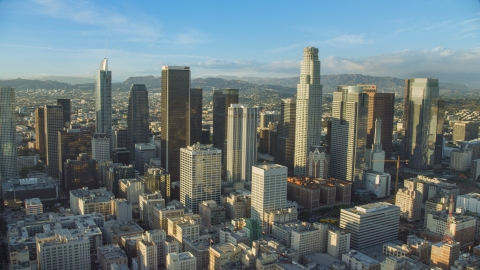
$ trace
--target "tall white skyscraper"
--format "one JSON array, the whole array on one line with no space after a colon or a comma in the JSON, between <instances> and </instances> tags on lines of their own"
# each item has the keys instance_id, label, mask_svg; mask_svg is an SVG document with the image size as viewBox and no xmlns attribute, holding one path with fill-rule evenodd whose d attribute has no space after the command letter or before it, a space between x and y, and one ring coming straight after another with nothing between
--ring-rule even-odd
<instances>
[{"instance_id":1,"label":"tall white skyscraper","mask_svg":"<svg viewBox=\"0 0 480 270\"><path fill-rule=\"evenodd\" d=\"M96 127L96 133L105 133L110 140L109 152L113 151L112 150L112 105L111 82L112 80L111 71L108 71L108 63L106 58L101 61L99 70L96 77L95 95Z\"/></svg>"},{"instance_id":2,"label":"tall white skyscraper","mask_svg":"<svg viewBox=\"0 0 480 270\"><path fill-rule=\"evenodd\" d=\"M363 174L365 163L365 158L368 112L368 96L360 86L338 86L338 91L333 94L332 111L332 115L330 167L330 175L332 177L353 182L353 189L364 188Z\"/></svg>"},{"instance_id":3,"label":"tall white skyscraper","mask_svg":"<svg viewBox=\"0 0 480 270\"><path fill-rule=\"evenodd\" d=\"M17 156L16 139L15 116L15 88L6 86L4 87L0 87L0 180L5 181L17 177Z\"/></svg>"},{"instance_id":4,"label":"tall white skyscraper","mask_svg":"<svg viewBox=\"0 0 480 270\"><path fill-rule=\"evenodd\" d=\"M306 165L308 154L310 146L321 145L321 139L322 99L322 86L320 83L320 62L318 59L318 49L313 47L305 47L303 59L301 66L300 82L297 86L296 115L295 141L294 170L294 175L305 175Z\"/></svg>"},{"instance_id":5,"label":"tall white skyscraper","mask_svg":"<svg viewBox=\"0 0 480 270\"><path fill-rule=\"evenodd\" d=\"M227 147L227 182L250 182L252 175L252 166L257 164L257 132L258 110L257 108L249 108L240 104L233 104L228 108Z\"/></svg>"},{"instance_id":6,"label":"tall white skyscraper","mask_svg":"<svg viewBox=\"0 0 480 270\"><path fill-rule=\"evenodd\" d=\"M252 200L251 205L251 218L260 222L264 222L264 213L268 211L284 208L286 207L287 189L287 177L288 169L284 166L276 164L266 164L264 165L257 165L252 167L252 183L251 196Z\"/></svg>"},{"instance_id":7,"label":"tall white skyscraper","mask_svg":"<svg viewBox=\"0 0 480 270\"><path fill-rule=\"evenodd\" d=\"M382 120L377 118L375 122L374 142L370 149L366 149L366 169L371 170L375 172L382 173L384 172L384 162L379 162L379 160L385 160L385 151L382 150L381 138Z\"/></svg>"},{"instance_id":8,"label":"tall white skyscraper","mask_svg":"<svg viewBox=\"0 0 480 270\"><path fill-rule=\"evenodd\" d=\"M184 206L190 208L194 213L198 213L199 209L199 205L202 201L213 200L220 204L221 186L221 150L215 148L210 145L201 145L199 142L190 146L180 149L180 200Z\"/></svg>"}]
</instances>

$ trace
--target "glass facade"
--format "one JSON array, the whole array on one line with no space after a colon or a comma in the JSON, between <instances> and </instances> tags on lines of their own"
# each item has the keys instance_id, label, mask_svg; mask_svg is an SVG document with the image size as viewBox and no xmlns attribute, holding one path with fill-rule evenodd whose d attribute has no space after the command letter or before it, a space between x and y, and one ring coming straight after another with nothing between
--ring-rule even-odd
<instances>
[{"instance_id":1,"label":"glass facade","mask_svg":"<svg viewBox=\"0 0 480 270\"><path fill-rule=\"evenodd\" d=\"M190 145L202 141L202 106L203 90L200 88L191 88L190 91Z\"/></svg>"},{"instance_id":2,"label":"glass facade","mask_svg":"<svg viewBox=\"0 0 480 270\"><path fill-rule=\"evenodd\" d=\"M128 146L127 148L130 152L129 160L131 164L134 159L135 161L135 144L140 143L150 143L149 120L149 116L148 93L146 86L143 84L132 84L130 91L130 95L129 99L127 121L128 127L127 136L128 142Z\"/></svg>"},{"instance_id":3,"label":"glass facade","mask_svg":"<svg viewBox=\"0 0 480 270\"><path fill-rule=\"evenodd\" d=\"M58 143L59 165L59 177L61 180L62 189L66 187L65 183L64 166L67 159L75 160L79 154L84 153L91 157L92 155L92 135L90 131L76 131L58 131Z\"/></svg>"}]
</instances>

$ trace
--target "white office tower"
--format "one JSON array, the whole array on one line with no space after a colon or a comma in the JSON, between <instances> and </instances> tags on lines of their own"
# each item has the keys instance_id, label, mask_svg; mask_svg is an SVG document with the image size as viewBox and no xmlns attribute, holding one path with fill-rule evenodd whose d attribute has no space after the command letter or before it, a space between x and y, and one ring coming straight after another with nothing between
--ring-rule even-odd
<instances>
[{"instance_id":1,"label":"white office tower","mask_svg":"<svg viewBox=\"0 0 480 270\"><path fill-rule=\"evenodd\" d=\"M382 150L382 145L380 140L381 136L381 132L382 120L377 118L375 122L374 144L371 147L371 149L366 149L365 158L366 165L366 170L364 174L365 188L378 198L382 198L390 196L391 176L389 173L385 173L384 170L385 151Z\"/></svg>"},{"instance_id":2,"label":"white office tower","mask_svg":"<svg viewBox=\"0 0 480 270\"><path fill-rule=\"evenodd\" d=\"M250 182L252 174L252 166L257 164L257 132L258 110L257 108L249 108L240 104L233 104L228 108L227 145L227 182Z\"/></svg>"},{"instance_id":3,"label":"white office tower","mask_svg":"<svg viewBox=\"0 0 480 270\"><path fill-rule=\"evenodd\" d=\"M372 247L381 244L396 240L398 236L398 229L400 218L400 207L383 202L378 202L347 209L341 209L339 227L348 231L351 233L350 243L352 248L357 250Z\"/></svg>"},{"instance_id":4,"label":"white office tower","mask_svg":"<svg viewBox=\"0 0 480 270\"><path fill-rule=\"evenodd\" d=\"M104 133L94 133L92 137L92 160L95 160L99 162L110 160L110 140L106 134Z\"/></svg>"},{"instance_id":5,"label":"white office tower","mask_svg":"<svg viewBox=\"0 0 480 270\"><path fill-rule=\"evenodd\" d=\"M371 147L371 149L366 149L365 161L366 163L366 169L369 170L380 173L384 173L384 164L383 160L385 160L385 151L382 150L381 137L381 133L382 119L377 118L375 122L374 144Z\"/></svg>"},{"instance_id":6,"label":"white office tower","mask_svg":"<svg viewBox=\"0 0 480 270\"><path fill-rule=\"evenodd\" d=\"M12 87L0 87L0 181L5 181L17 177L17 152L16 139L15 116L15 89ZM0 193L0 198L2 197L2 193Z\"/></svg>"},{"instance_id":7,"label":"white office tower","mask_svg":"<svg viewBox=\"0 0 480 270\"><path fill-rule=\"evenodd\" d=\"M266 164L264 165L257 165L252 167L252 187L251 196L252 200L251 205L251 218L259 221L263 226L267 221L266 215L264 218L265 213L274 210L286 208L287 186L287 167L276 164Z\"/></svg>"},{"instance_id":8,"label":"white office tower","mask_svg":"<svg viewBox=\"0 0 480 270\"><path fill-rule=\"evenodd\" d=\"M53 232L36 234L36 245L38 269L54 269L77 270L91 270L90 251L90 242L88 237L80 237L71 235L71 234L69 229L57 229Z\"/></svg>"},{"instance_id":9,"label":"white office tower","mask_svg":"<svg viewBox=\"0 0 480 270\"><path fill-rule=\"evenodd\" d=\"M320 62L318 59L318 49L313 47L307 47L302 51L304 52L303 59L301 66L300 82L297 86L296 113L295 143L294 162L294 174L304 176L306 172L306 167L307 157L310 146L321 145L321 140L322 100L322 86L320 83Z\"/></svg>"},{"instance_id":10,"label":"white office tower","mask_svg":"<svg viewBox=\"0 0 480 270\"><path fill-rule=\"evenodd\" d=\"M110 140L110 143L112 142L112 101L111 86L112 80L111 71L108 71L108 63L106 58L100 62L100 68L98 72L97 71L95 90L95 108L96 116L95 120L96 128L96 133L105 133ZM110 153L113 148L110 144L109 151Z\"/></svg>"},{"instance_id":11,"label":"white office tower","mask_svg":"<svg viewBox=\"0 0 480 270\"><path fill-rule=\"evenodd\" d=\"M329 160L329 156L326 152L326 148L322 146L311 146L309 151L308 156L306 167L306 172L305 176L309 176L310 177L327 179L328 177Z\"/></svg>"},{"instance_id":12,"label":"white office tower","mask_svg":"<svg viewBox=\"0 0 480 270\"><path fill-rule=\"evenodd\" d=\"M357 86L338 86L338 91L333 93L332 114L330 167L329 171L331 177L343 180L351 181L354 189L360 189L364 188L363 174L365 165L365 155L367 132L368 106L368 95L363 91L363 87Z\"/></svg>"},{"instance_id":13,"label":"white office tower","mask_svg":"<svg viewBox=\"0 0 480 270\"><path fill-rule=\"evenodd\" d=\"M195 213L198 213L199 209L199 204L203 201L212 200L220 204L221 186L221 150L215 148L211 145L202 145L199 143L180 149L180 200L184 206L190 209Z\"/></svg>"}]
</instances>

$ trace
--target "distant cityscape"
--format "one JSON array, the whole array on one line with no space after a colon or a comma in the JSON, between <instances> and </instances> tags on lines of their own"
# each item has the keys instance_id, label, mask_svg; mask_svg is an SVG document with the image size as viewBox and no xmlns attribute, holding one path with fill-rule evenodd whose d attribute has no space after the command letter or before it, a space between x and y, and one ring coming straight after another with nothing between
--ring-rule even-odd
<instances>
[{"instance_id":1,"label":"distant cityscape","mask_svg":"<svg viewBox=\"0 0 480 270\"><path fill-rule=\"evenodd\" d=\"M366 269L370 270L425 269L480 269L480 109L478 92L462 89L462 85L444 83L435 78L403 79L354 75L321 75L318 47L305 47L298 78L272 79L191 78L191 66L164 66L157 76L132 77L121 83L114 83L115 67L110 67L107 58L100 60L94 83L70 84L54 81L12 79L0 82L0 269L145 270L262 269ZM341 81L341 76L350 84L333 85L332 81Z\"/></svg>"}]
</instances>

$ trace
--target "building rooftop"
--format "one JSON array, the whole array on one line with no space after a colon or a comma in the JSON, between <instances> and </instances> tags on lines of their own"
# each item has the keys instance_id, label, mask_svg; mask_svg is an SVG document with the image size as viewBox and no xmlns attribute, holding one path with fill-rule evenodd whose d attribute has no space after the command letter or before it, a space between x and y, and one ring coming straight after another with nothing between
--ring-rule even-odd
<instances>
[{"instance_id":1,"label":"building rooftop","mask_svg":"<svg viewBox=\"0 0 480 270\"><path fill-rule=\"evenodd\" d=\"M120 248L118 244L113 244L115 245L111 245L101 246L97 248L97 252L103 256L106 260L113 260L121 258L126 258L127 256L125 252L122 248Z\"/></svg>"},{"instance_id":2,"label":"building rooftop","mask_svg":"<svg viewBox=\"0 0 480 270\"><path fill-rule=\"evenodd\" d=\"M42 205L42 203L39 198L30 198L32 199L27 199L25 200L25 204L27 207L34 206Z\"/></svg>"},{"instance_id":3,"label":"building rooftop","mask_svg":"<svg viewBox=\"0 0 480 270\"><path fill-rule=\"evenodd\" d=\"M344 254L348 256L354 258L358 261L359 261L364 265L368 266L380 263L379 261L366 255L355 250L351 250L347 253Z\"/></svg>"},{"instance_id":4,"label":"building rooftop","mask_svg":"<svg viewBox=\"0 0 480 270\"><path fill-rule=\"evenodd\" d=\"M17 179L13 179L6 181L1 184L2 185L2 189L4 192L7 191L21 191L52 188L58 187L51 177L41 177L39 178L33 178Z\"/></svg>"},{"instance_id":5,"label":"building rooftop","mask_svg":"<svg viewBox=\"0 0 480 270\"><path fill-rule=\"evenodd\" d=\"M375 202L377 203L372 203L359 206L353 208L345 209L341 209L341 211L345 211L360 215L369 214L369 213L378 212L391 209L400 209L399 207L385 202Z\"/></svg>"},{"instance_id":6,"label":"building rooftop","mask_svg":"<svg viewBox=\"0 0 480 270\"><path fill-rule=\"evenodd\" d=\"M282 168L286 168L285 166L277 164L263 164L259 165L255 165L252 167L255 167L265 170L277 169Z\"/></svg>"}]
</instances>

